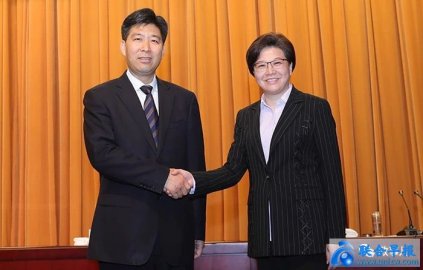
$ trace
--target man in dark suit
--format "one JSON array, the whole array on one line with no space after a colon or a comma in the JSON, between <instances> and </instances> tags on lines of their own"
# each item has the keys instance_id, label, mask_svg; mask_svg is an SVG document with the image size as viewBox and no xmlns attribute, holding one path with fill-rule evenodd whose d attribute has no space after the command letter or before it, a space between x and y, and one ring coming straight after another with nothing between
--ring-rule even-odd
<instances>
[{"instance_id":1,"label":"man in dark suit","mask_svg":"<svg viewBox=\"0 0 423 270\"><path fill-rule=\"evenodd\" d=\"M141 270L164 269L186 270L193 269L194 256L200 256L204 244L205 230L205 197L193 200L187 197L176 200L168 197L163 191L170 189L176 198L186 195L192 184L186 181L183 177L170 175L170 168L184 168L188 170L205 170L205 165L202 129L197 99L193 93L181 87L157 78L155 72L161 61L168 28L165 20L150 9L141 9L129 15L122 24L121 52L126 57L128 70L120 77L97 86L87 91L84 97L84 133L87 152L91 163L100 174L100 189L92 226L88 254L89 258L100 261L100 269L134 269Z\"/></svg>"},{"instance_id":2,"label":"man in dark suit","mask_svg":"<svg viewBox=\"0 0 423 270\"><path fill-rule=\"evenodd\" d=\"M261 100L241 110L237 116L233 143L230 149L226 164L221 168L207 172L199 172L193 173L196 185L195 194L202 194L219 190L235 185L248 169L250 174L250 186L248 202L248 255L257 258L258 270L283 269L327 269L325 251L330 238L340 238L345 237L346 215L342 173L335 124L328 102L324 99L301 92L290 83L290 78L296 63L295 51L291 42L281 34L270 33L258 37L249 47L246 57L250 73L254 76L263 93ZM182 170L173 172L183 174L188 180L193 176Z\"/></svg>"}]
</instances>

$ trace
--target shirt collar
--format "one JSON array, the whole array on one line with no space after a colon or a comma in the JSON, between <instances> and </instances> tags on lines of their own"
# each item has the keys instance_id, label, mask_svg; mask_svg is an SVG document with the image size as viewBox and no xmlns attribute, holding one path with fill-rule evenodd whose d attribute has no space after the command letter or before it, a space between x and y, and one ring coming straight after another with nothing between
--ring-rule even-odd
<instances>
[{"instance_id":1,"label":"shirt collar","mask_svg":"<svg viewBox=\"0 0 423 270\"><path fill-rule=\"evenodd\" d=\"M277 104L277 106L281 106L287 103L289 97L291 92L292 92L292 84L289 84L289 86L287 90L281 97L278 101ZM261 97L261 105L263 105L267 107L269 107L265 101L264 96L264 94L262 94Z\"/></svg>"},{"instance_id":2,"label":"shirt collar","mask_svg":"<svg viewBox=\"0 0 423 270\"><path fill-rule=\"evenodd\" d=\"M131 83L136 91L140 90L141 86L146 85L145 83L144 83L133 75L128 69L126 72L126 74ZM147 85L151 85L153 88L152 92L158 91L156 74L154 76L152 82L149 84Z\"/></svg>"}]
</instances>

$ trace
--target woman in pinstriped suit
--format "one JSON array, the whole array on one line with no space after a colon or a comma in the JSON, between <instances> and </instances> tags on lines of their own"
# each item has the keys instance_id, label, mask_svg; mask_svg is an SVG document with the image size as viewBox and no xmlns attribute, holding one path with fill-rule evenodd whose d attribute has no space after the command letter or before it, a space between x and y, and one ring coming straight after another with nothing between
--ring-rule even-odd
<instances>
[{"instance_id":1,"label":"woman in pinstriped suit","mask_svg":"<svg viewBox=\"0 0 423 270\"><path fill-rule=\"evenodd\" d=\"M249 256L256 258L259 270L268 269L326 269L325 247L331 238L341 238L345 237L346 214L342 172L336 133L335 122L328 102L324 99L301 92L289 82L296 63L294 45L284 36L275 32L259 36L251 45L246 54L248 67L263 92L261 100L239 111L236 121L234 140L230 149L226 163L221 168L206 172L193 172L196 184L195 193L199 195L223 189L235 185L248 169L250 176L250 186L248 202L248 250ZM192 176L187 172L178 170L173 173L182 173L187 178Z\"/></svg>"}]
</instances>

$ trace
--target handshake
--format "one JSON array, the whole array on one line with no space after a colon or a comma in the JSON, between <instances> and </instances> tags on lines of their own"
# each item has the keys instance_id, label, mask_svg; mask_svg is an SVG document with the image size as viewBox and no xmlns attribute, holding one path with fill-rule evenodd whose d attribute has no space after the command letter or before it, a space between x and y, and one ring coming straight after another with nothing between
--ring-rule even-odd
<instances>
[{"instance_id":1,"label":"handshake","mask_svg":"<svg viewBox=\"0 0 423 270\"><path fill-rule=\"evenodd\" d=\"M177 199L182 197L188 194L194 185L194 179L191 173L187 171L180 169L173 169L171 168L166 182L163 191L167 193L168 195L174 199Z\"/></svg>"}]
</instances>

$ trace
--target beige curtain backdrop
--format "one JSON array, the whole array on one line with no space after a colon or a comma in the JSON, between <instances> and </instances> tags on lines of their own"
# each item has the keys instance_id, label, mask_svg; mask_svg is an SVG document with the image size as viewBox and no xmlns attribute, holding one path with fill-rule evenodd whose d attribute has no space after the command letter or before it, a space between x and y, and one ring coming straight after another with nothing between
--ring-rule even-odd
<instances>
[{"instance_id":1,"label":"beige curtain backdrop","mask_svg":"<svg viewBox=\"0 0 423 270\"><path fill-rule=\"evenodd\" d=\"M258 35L271 31L282 32L290 38L297 50L297 65L292 81L298 89L329 99L336 121L344 174L349 226L362 234L371 232L371 213L376 210L381 211L384 234L394 234L408 224L407 212L398 191L402 189L416 227L423 229L423 201L412 194L414 190L423 191L423 19L423 1L415 0L137 0L0 0L0 206L0 246L38 246L70 245L75 236L86 236L90 227L99 185L98 176L87 159L82 134L82 98L86 90L95 85L121 75L127 66L119 51L121 21L131 12L141 7L150 7L167 19L170 25L170 35L166 45L166 52L158 73L161 78L172 81L194 91L199 100L205 138L207 168L212 169L223 164L232 141L235 116L238 110L259 99L260 91L246 67L245 50ZM208 195L206 241L245 241L247 237L247 216L248 174L236 187Z\"/></svg>"}]
</instances>

